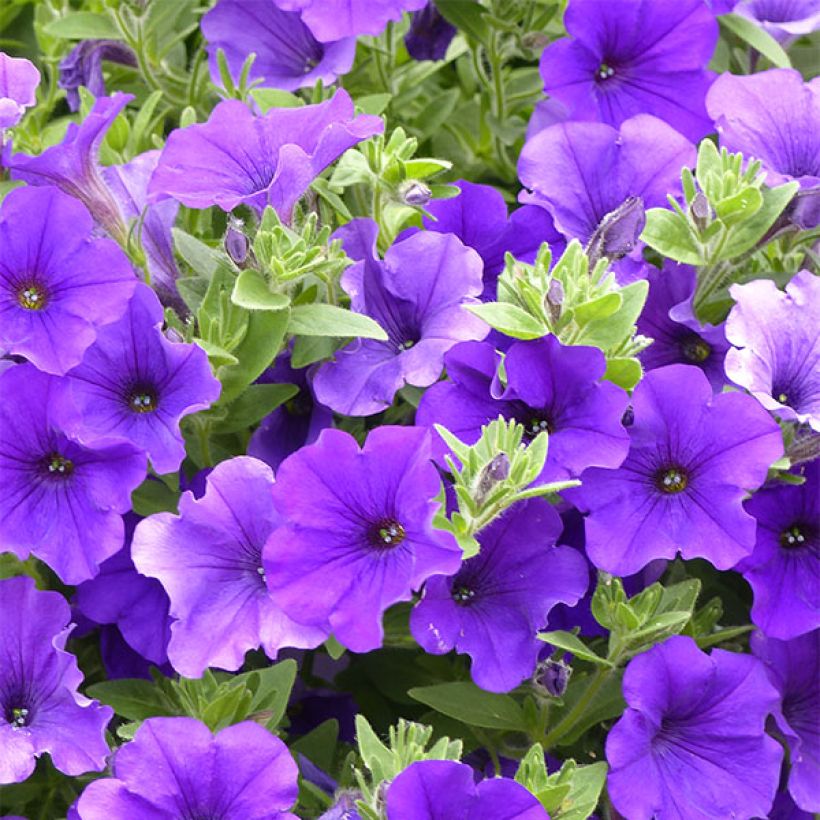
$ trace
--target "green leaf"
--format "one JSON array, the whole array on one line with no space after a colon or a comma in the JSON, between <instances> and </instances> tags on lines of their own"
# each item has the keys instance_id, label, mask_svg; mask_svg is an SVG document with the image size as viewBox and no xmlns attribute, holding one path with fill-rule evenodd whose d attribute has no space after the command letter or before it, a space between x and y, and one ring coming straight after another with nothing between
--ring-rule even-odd
<instances>
[{"instance_id":1,"label":"green leaf","mask_svg":"<svg viewBox=\"0 0 820 820\"><path fill-rule=\"evenodd\" d=\"M250 94L261 110L262 114L266 114L271 108L291 108L304 106L304 101L296 95L280 89L268 88L255 88L251 90Z\"/></svg>"},{"instance_id":2,"label":"green leaf","mask_svg":"<svg viewBox=\"0 0 820 820\"><path fill-rule=\"evenodd\" d=\"M251 384L228 408L227 418L215 425L214 432L221 434L231 433L246 429L255 424L275 409L292 398L299 392L299 388L292 384Z\"/></svg>"},{"instance_id":3,"label":"green leaf","mask_svg":"<svg viewBox=\"0 0 820 820\"><path fill-rule=\"evenodd\" d=\"M727 226L732 226L750 219L763 206L763 196L758 188L745 188L734 195L721 200L715 204L715 212L718 218Z\"/></svg>"},{"instance_id":4,"label":"green leaf","mask_svg":"<svg viewBox=\"0 0 820 820\"><path fill-rule=\"evenodd\" d=\"M592 726L620 715L625 707L621 689L622 671L608 672L608 682L598 690L587 705L583 713L567 732L555 741L558 746L572 745ZM589 687L595 684L595 679L599 672L589 673L576 672L571 679L569 687L563 698L563 707L550 712L551 724L556 726L560 721L586 693Z\"/></svg>"},{"instance_id":5,"label":"green leaf","mask_svg":"<svg viewBox=\"0 0 820 820\"><path fill-rule=\"evenodd\" d=\"M355 99L355 105L364 113L378 116L385 110L392 99L392 95L388 93L376 93L359 97Z\"/></svg>"},{"instance_id":6,"label":"green leaf","mask_svg":"<svg viewBox=\"0 0 820 820\"><path fill-rule=\"evenodd\" d=\"M138 515L144 517L161 512L169 512L176 513L179 498L179 494L174 492L162 481L149 478L133 491L131 498L133 511Z\"/></svg>"},{"instance_id":7,"label":"green leaf","mask_svg":"<svg viewBox=\"0 0 820 820\"><path fill-rule=\"evenodd\" d=\"M296 306L291 309L288 332L295 335L330 337L355 337L382 340L387 340L388 336L378 323L368 316L328 304L317 303Z\"/></svg>"},{"instance_id":8,"label":"green leaf","mask_svg":"<svg viewBox=\"0 0 820 820\"><path fill-rule=\"evenodd\" d=\"M266 718L265 726L270 730L275 729L281 722L284 717L297 672L297 663L292 659L287 659L261 670L255 670L239 677L247 679L247 685L254 693L249 709L250 714Z\"/></svg>"},{"instance_id":9,"label":"green leaf","mask_svg":"<svg viewBox=\"0 0 820 820\"><path fill-rule=\"evenodd\" d=\"M658 643L673 635L680 633L691 617L691 611L672 611L661 614L655 614L642 628L629 633L629 643L633 652L643 651L645 647Z\"/></svg>"},{"instance_id":10,"label":"green leaf","mask_svg":"<svg viewBox=\"0 0 820 820\"><path fill-rule=\"evenodd\" d=\"M157 685L149 681L140 679L119 679L91 685L86 692L88 696L112 707L118 716L131 720L142 720L156 716L172 716L180 713Z\"/></svg>"},{"instance_id":11,"label":"green leaf","mask_svg":"<svg viewBox=\"0 0 820 820\"><path fill-rule=\"evenodd\" d=\"M719 259L726 260L731 259L751 249L759 242L790 202L800 187L797 182L793 181L774 188L766 188L762 190L763 202L762 207L749 219L733 228Z\"/></svg>"},{"instance_id":12,"label":"green leaf","mask_svg":"<svg viewBox=\"0 0 820 820\"><path fill-rule=\"evenodd\" d=\"M234 686L221 691L206 707L201 713L200 718L213 733L242 720L248 715L248 711L252 698L251 694L244 686Z\"/></svg>"},{"instance_id":13,"label":"green leaf","mask_svg":"<svg viewBox=\"0 0 820 820\"><path fill-rule=\"evenodd\" d=\"M328 772L332 770L339 729L339 722L332 718L325 721L306 734L300 737L289 746L292 752L302 754L323 771Z\"/></svg>"},{"instance_id":14,"label":"green leaf","mask_svg":"<svg viewBox=\"0 0 820 820\"><path fill-rule=\"evenodd\" d=\"M272 292L267 282L261 272L251 269L241 271L235 282L231 297L231 301L235 304L250 310L280 310L287 307L290 303L290 299L286 294Z\"/></svg>"},{"instance_id":15,"label":"green leaf","mask_svg":"<svg viewBox=\"0 0 820 820\"><path fill-rule=\"evenodd\" d=\"M621 304L616 313L605 318L597 318L586 325L583 329L576 343L599 346L604 351L615 348L632 334L634 326L646 300L648 293L648 283L645 279L633 283L621 289L618 293L621 299Z\"/></svg>"},{"instance_id":16,"label":"green leaf","mask_svg":"<svg viewBox=\"0 0 820 820\"><path fill-rule=\"evenodd\" d=\"M646 224L640 238L652 248L664 256L679 262L692 265L700 265L704 263L700 246L695 241L684 219L674 212L666 209L658 208L648 209L646 216Z\"/></svg>"},{"instance_id":17,"label":"green leaf","mask_svg":"<svg viewBox=\"0 0 820 820\"><path fill-rule=\"evenodd\" d=\"M47 35L63 39L77 40L94 39L109 39L120 40L124 39L121 33L114 22L108 15L81 11L67 14L46 24L43 29Z\"/></svg>"},{"instance_id":18,"label":"green leaf","mask_svg":"<svg viewBox=\"0 0 820 820\"><path fill-rule=\"evenodd\" d=\"M497 330L514 338L529 340L540 338L546 334L549 330L535 318L521 308L511 303L499 302L488 302L474 305L466 305L467 309Z\"/></svg>"},{"instance_id":19,"label":"green leaf","mask_svg":"<svg viewBox=\"0 0 820 820\"><path fill-rule=\"evenodd\" d=\"M704 189L710 176L717 179L722 179L723 173L723 165L720 153L715 143L709 139L704 139L701 143L698 150L696 168L696 177L702 189Z\"/></svg>"},{"instance_id":20,"label":"green leaf","mask_svg":"<svg viewBox=\"0 0 820 820\"><path fill-rule=\"evenodd\" d=\"M451 169L452 163L442 160L431 158L417 158L406 161L404 164L407 179L424 179Z\"/></svg>"},{"instance_id":21,"label":"green leaf","mask_svg":"<svg viewBox=\"0 0 820 820\"><path fill-rule=\"evenodd\" d=\"M773 37L761 27L745 17L735 14L726 14L718 17L719 23L765 57L775 66L779 68L791 68L791 62L787 53Z\"/></svg>"},{"instance_id":22,"label":"green leaf","mask_svg":"<svg viewBox=\"0 0 820 820\"><path fill-rule=\"evenodd\" d=\"M576 635L570 632L560 630L538 633L538 639L546 642L557 648L559 648L571 653L577 657L595 664L602 665L611 665L608 661L598 655L583 643Z\"/></svg>"},{"instance_id":23,"label":"green leaf","mask_svg":"<svg viewBox=\"0 0 820 820\"><path fill-rule=\"evenodd\" d=\"M443 17L467 35L481 43L487 45L492 34L490 27L484 17L488 11L475 0L437 0L436 7Z\"/></svg>"},{"instance_id":24,"label":"green leaf","mask_svg":"<svg viewBox=\"0 0 820 820\"><path fill-rule=\"evenodd\" d=\"M393 767L393 757L389 749L379 738L363 715L357 713L355 720L356 739L360 755L365 764L370 771L374 782L382 782Z\"/></svg>"},{"instance_id":25,"label":"green leaf","mask_svg":"<svg viewBox=\"0 0 820 820\"><path fill-rule=\"evenodd\" d=\"M622 305L623 299L620 293L616 291L605 294L597 298L579 305L574 309L573 318L578 325L582 326L594 320L604 319L616 313Z\"/></svg>"},{"instance_id":26,"label":"green leaf","mask_svg":"<svg viewBox=\"0 0 820 820\"><path fill-rule=\"evenodd\" d=\"M642 377L642 367L638 359L631 357L613 357L607 359L607 366L604 378L609 381L627 390L631 390L635 387Z\"/></svg>"},{"instance_id":27,"label":"green leaf","mask_svg":"<svg viewBox=\"0 0 820 820\"><path fill-rule=\"evenodd\" d=\"M608 768L606 762L600 762L589 765L578 766L573 773L570 783L571 787L568 794L561 804L557 812L550 816L556 820L585 820L592 815L599 801L606 779Z\"/></svg>"},{"instance_id":28,"label":"green leaf","mask_svg":"<svg viewBox=\"0 0 820 820\"><path fill-rule=\"evenodd\" d=\"M516 701L508 695L498 694L485 691L469 681L444 683L436 685L411 688L407 693L414 699L447 716L481 728L526 731L526 723L522 709Z\"/></svg>"},{"instance_id":29,"label":"green leaf","mask_svg":"<svg viewBox=\"0 0 820 820\"><path fill-rule=\"evenodd\" d=\"M193 341L205 351L213 367L218 367L224 365L238 364L238 360L234 355L220 346L212 342L196 337Z\"/></svg>"},{"instance_id":30,"label":"green leaf","mask_svg":"<svg viewBox=\"0 0 820 820\"><path fill-rule=\"evenodd\" d=\"M294 341L291 356L291 366L295 369L300 369L321 360L330 358L335 350L337 345L336 340L330 337L297 336Z\"/></svg>"}]
</instances>

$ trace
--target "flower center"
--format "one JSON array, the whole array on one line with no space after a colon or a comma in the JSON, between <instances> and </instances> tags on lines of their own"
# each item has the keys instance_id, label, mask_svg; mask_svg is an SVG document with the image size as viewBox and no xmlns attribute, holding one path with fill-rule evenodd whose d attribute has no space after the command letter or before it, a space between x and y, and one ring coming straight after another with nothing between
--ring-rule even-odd
<instances>
[{"instance_id":1,"label":"flower center","mask_svg":"<svg viewBox=\"0 0 820 820\"><path fill-rule=\"evenodd\" d=\"M597 77L601 80L607 80L611 78L615 75L615 70L610 66L606 63L601 63L597 71Z\"/></svg>"},{"instance_id":2,"label":"flower center","mask_svg":"<svg viewBox=\"0 0 820 820\"><path fill-rule=\"evenodd\" d=\"M658 471L655 482L658 489L667 494L676 494L685 490L688 485L688 475L681 467L672 467Z\"/></svg>"},{"instance_id":3,"label":"flower center","mask_svg":"<svg viewBox=\"0 0 820 820\"><path fill-rule=\"evenodd\" d=\"M44 458L44 465L46 476L53 479L67 479L73 473L74 465L72 461L57 453L51 453Z\"/></svg>"},{"instance_id":4,"label":"flower center","mask_svg":"<svg viewBox=\"0 0 820 820\"><path fill-rule=\"evenodd\" d=\"M157 407L157 396L155 390L145 387L139 386L132 389L128 394L127 401L129 408L134 412L142 414L153 412Z\"/></svg>"},{"instance_id":5,"label":"flower center","mask_svg":"<svg viewBox=\"0 0 820 820\"><path fill-rule=\"evenodd\" d=\"M5 717L8 724L14 729L24 728L30 724L32 717L29 709L24 706L9 707L5 711Z\"/></svg>"},{"instance_id":6,"label":"flower center","mask_svg":"<svg viewBox=\"0 0 820 820\"><path fill-rule=\"evenodd\" d=\"M388 519L379 522L373 526L370 532L370 541L372 545L378 548L385 549L393 548L402 542L406 538L406 533L402 524L393 519Z\"/></svg>"},{"instance_id":7,"label":"flower center","mask_svg":"<svg viewBox=\"0 0 820 820\"><path fill-rule=\"evenodd\" d=\"M398 344L398 348L401 350L407 350L413 347L416 342L411 339L406 339Z\"/></svg>"},{"instance_id":8,"label":"flower center","mask_svg":"<svg viewBox=\"0 0 820 820\"><path fill-rule=\"evenodd\" d=\"M711 354L711 347L707 342L697 335L696 334L684 341L681 348L684 358L695 363L701 363L706 361Z\"/></svg>"},{"instance_id":9,"label":"flower center","mask_svg":"<svg viewBox=\"0 0 820 820\"><path fill-rule=\"evenodd\" d=\"M782 548L789 549L797 549L808 545L811 539L811 534L810 529L801 523L795 523L782 531L778 539Z\"/></svg>"},{"instance_id":10,"label":"flower center","mask_svg":"<svg viewBox=\"0 0 820 820\"><path fill-rule=\"evenodd\" d=\"M21 287L18 291L17 295L20 306L27 310L42 310L45 306L47 301L45 289L34 283L30 283Z\"/></svg>"},{"instance_id":11,"label":"flower center","mask_svg":"<svg viewBox=\"0 0 820 820\"><path fill-rule=\"evenodd\" d=\"M474 589L462 584L454 587L452 590L451 596L455 603L461 606L467 606L475 597L476 593Z\"/></svg>"}]
</instances>

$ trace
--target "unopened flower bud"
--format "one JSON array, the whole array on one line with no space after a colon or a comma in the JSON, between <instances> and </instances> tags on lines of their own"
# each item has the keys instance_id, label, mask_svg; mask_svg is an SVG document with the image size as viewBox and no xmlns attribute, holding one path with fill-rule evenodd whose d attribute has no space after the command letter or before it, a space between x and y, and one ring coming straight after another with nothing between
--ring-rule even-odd
<instances>
[{"instance_id":1,"label":"unopened flower bud","mask_svg":"<svg viewBox=\"0 0 820 820\"><path fill-rule=\"evenodd\" d=\"M562 661L550 659L540 664L536 671L534 679L537 686L542 687L550 696L558 698L563 696L567 688L572 671L571 667Z\"/></svg>"},{"instance_id":2,"label":"unopened flower bud","mask_svg":"<svg viewBox=\"0 0 820 820\"><path fill-rule=\"evenodd\" d=\"M403 202L408 205L415 207L422 207L428 203L432 197L432 193L429 187L422 182L415 180L410 180L400 185L399 194Z\"/></svg>"},{"instance_id":3,"label":"unopened flower bud","mask_svg":"<svg viewBox=\"0 0 820 820\"><path fill-rule=\"evenodd\" d=\"M564 299L564 291L562 283L556 279L551 279L544 301L546 308L553 323L557 322L561 314L561 310Z\"/></svg>"},{"instance_id":4,"label":"unopened flower bud","mask_svg":"<svg viewBox=\"0 0 820 820\"><path fill-rule=\"evenodd\" d=\"M630 196L618 207L604 216L588 243L586 250L591 268L603 257L616 261L631 252L635 247L644 228L646 220L643 199L638 196Z\"/></svg>"},{"instance_id":5,"label":"unopened flower bud","mask_svg":"<svg viewBox=\"0 0 820 820\"><path fill-rule=\"evenodd\" d=\"M703 192L699 191L690 204L690 213L695 224L698 230L702 231L706 228L710 221L712 216L712 211L708 199Z\"/></svg>"},{"instance_id":6,"label":"unopened flower bud","mask_svg":"<svg viewBox=\"0 0 820 820\"><path fill-rule=\"evenodd\" d=\"M510 468L510 460L506 453L497 453L490 462L488 462L480 472L476 488L475 499L479 506L495 487L498 484L503 481L509 476Z\"/></svg>"},{"instance_id":7,"label":"unopened flower bud","mask_svg":"<svg viewBox=\"0 0 820 820\"><path fill-rule=\"evenodd\" d=\"M241 220L231 218L229 223L224 242L225 249L228 255L237 266L243 267L248 257L249 249L249 240L243 230L244 224Z\"/></svg>"}]
</instances>

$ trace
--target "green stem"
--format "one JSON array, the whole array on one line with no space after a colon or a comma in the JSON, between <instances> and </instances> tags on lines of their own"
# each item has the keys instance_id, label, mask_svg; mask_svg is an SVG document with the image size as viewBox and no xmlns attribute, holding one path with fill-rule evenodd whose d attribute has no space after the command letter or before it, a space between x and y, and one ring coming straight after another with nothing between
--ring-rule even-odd
<instances>
[{"instance_id":1,"label":"green stem","mask_svg":"<svg viewBox=\"0 0 820 820\"><path fill-rule=\"evenodd\" d=\"M609 679L614 669L607 667L598 667L591 682L579 700L569 712L544 738L544 749L550 749L573 728L601 689Z\"/></svg>"}]
</instances>

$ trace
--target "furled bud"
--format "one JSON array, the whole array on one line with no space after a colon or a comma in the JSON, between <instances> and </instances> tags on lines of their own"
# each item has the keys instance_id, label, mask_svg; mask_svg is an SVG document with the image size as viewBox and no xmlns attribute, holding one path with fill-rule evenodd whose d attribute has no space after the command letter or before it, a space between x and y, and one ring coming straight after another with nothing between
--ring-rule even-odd
<instances>
[{"instance_id":1,"label":"furled bud","mask_svg":"<svg viewBox=\"0 0 820 820\"><path fill-rule=\"evenodd\" d=\"M534 679L535 683L544 690L552 697L562 697L566 690L572 671L571 667L567 664L560 660L555 660L549 659L539 665L536 671Z\"/></svg>"},{"instance_id":2,"label":"furled bud","mask_svg":"<svg viewBox=\"0 0 820 820\"><path fill-rule=\"evenodd\" d=\"M620 259L634 249L646 223L646 219L643 200L638 196L630 196L618 207L604 216L587 245L586 251L591 268L602 258L606 257L613 261Z\"/></svg>"},{"instance_id":3,"label":"furled bud","mask_svg":"<svg viewBox=\"0 0 820 820\"><path fill-rule=\"evenodd\" d=\"M240 267L244 267L248 257L249 251L249 242L247 236L243 230L244 224L241 220L231 217L225 237L224 242L225 249L228 255L235 264Z\"/></svg>"},{"instance_id":4,"label":"furled bud","mask_svg":"<svg viewBox=\"0 0 820 820\"><path fill-rule=\"evenodd\" d=\"M406 204L415 207L422 207L429 203L432 197L432 193L429 187L422 182L415 180L408 180L399 187L399 195L402 201Z\"/></svg>"}]
</instances>

